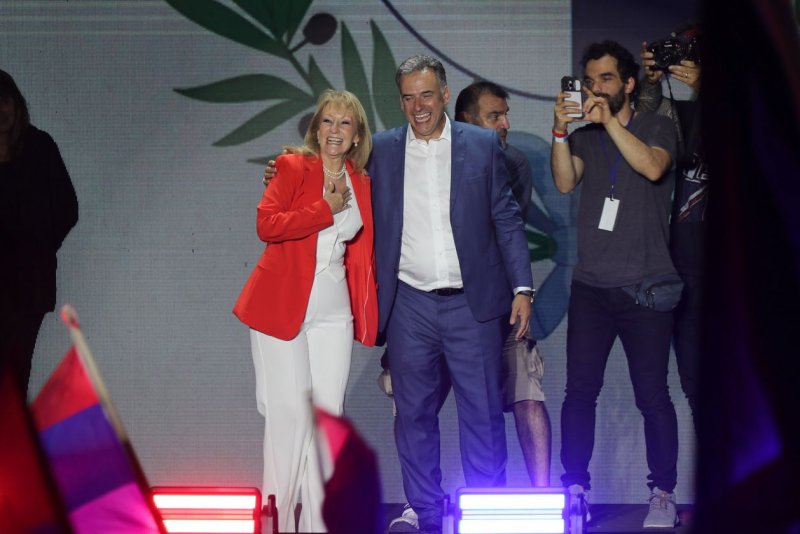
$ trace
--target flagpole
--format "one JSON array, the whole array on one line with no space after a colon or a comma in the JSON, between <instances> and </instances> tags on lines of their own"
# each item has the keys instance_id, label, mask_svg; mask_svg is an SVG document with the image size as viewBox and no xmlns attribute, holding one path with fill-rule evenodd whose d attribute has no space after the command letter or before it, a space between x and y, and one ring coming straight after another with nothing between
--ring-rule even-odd
<instances>
[{"instance_id":1,"label":"flagpole","mask_svg":"<svg viewBox=\"0 0 800 534\"><path fill-rule=\"evenodd\" d=\"M81 330L77 314L74 308L68 304L64 304L61 310L61 319L68 328L73 344L95 390L103 406L108 406L112 408L106 415L109 419L118 437L124 443L128 442L127 434L118 415L111 402L110 396L100 374L85 338Z\"/></svg>"}]
</instances>

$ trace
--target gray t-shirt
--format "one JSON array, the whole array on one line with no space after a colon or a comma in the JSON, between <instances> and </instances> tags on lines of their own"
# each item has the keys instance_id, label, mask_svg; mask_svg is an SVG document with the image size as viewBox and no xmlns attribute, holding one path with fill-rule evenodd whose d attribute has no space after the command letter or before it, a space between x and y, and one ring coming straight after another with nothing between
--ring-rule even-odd
<instances>
[{"instance_id":1,"label":"gray t-shirt","mask_svg":"<svg viewBox=\"0 0 800 534\"><path fill-rule=\"evenodd\" d=\"M636 284L646 277L675 272L669 253L669 219L675 174L669 169L659 181L653 182L634 171L622 157L602 125L590 123L570 134L569 141L572 155L579 157L584 163L578 215L578 262L573 273L573 279L592 286L608 288ZM629 126L630 132L647 145L665 149L675 160L676 138L674 125L669 118L645 112L637 112ZM610 195L612 168L616 168L614 198L620 202L613 231L602 230L598 228L605 200Z\"/></svg>"}]
</instances>

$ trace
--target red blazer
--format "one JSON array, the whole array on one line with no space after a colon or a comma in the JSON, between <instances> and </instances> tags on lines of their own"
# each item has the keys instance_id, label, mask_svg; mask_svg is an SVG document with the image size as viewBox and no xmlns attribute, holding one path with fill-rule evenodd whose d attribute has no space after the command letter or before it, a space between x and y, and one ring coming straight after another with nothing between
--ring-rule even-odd
<instances>
[{"instance_id":1,"label":"red blazer","mask_svg":"<svg viewBox=\"0 0 800 534\"><path fill-rule=\"evenodd\" d=\"M257 331L284 340L293 339L299 333L307 308L315 272L318 231L333 225L333 216L327 202L322 198L323 176L321 159L292 154L279 156L276 161L277 173L265 191L257 209L257 231L259 238L268 244L237 299L233 312L241 321ZM351 177L353 193L357 201L364 226L346 246L344 262L354 324L354 339L367 346L374 346L377 329L377 303L373 241L374 236L371 199L370 177L354 172L349 160L346 164Z\"/></svg>"}]
</instances>

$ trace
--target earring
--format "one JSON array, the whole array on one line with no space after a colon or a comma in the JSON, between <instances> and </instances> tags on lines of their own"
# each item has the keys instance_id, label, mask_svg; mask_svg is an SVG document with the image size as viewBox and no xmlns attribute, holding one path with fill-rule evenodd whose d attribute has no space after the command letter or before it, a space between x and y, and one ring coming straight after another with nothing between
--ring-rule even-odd
<instances>
[{"instance_id":1,"label":"earring","mask_svg":"<svg viewBox=\"0 0 800 534\"><path fill-rule=\"evenodd\" d=\"M357 149L358 145L358 142L356 141L355 140L354 145Z\"/></svg>"}]
</instances>

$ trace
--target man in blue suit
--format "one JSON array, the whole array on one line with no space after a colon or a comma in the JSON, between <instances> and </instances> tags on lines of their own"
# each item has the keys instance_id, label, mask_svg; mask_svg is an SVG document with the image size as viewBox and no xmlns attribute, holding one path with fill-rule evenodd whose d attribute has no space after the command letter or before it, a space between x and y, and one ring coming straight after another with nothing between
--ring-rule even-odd
<instances>
[{"instance_id":1,"label":"man in blue suit","mask_svg":"<svg viewBox=\"0 0 800 534\"><path fill-rule=\"evenodd\" d=\"M369 171L373 181L373 203L378 287L379 327L391 349L389 357L396 408L395 434L406 496L419 517L420 531L441 532L442 499L438 418L442 389L447 387L441 372L443 365L452 383L458 410L462 464L467 485L481 488L505 484L506 445L503 415L501 349L510 325L519 320L518 339L528 332L533 286L527 244L519 208L511 193L504 157L496 131L450 121L444 112L450 96L443 65L429 56L413 56L397 67L396 80L408 125L375 135Z\"/></svg>"}]
</instances>

